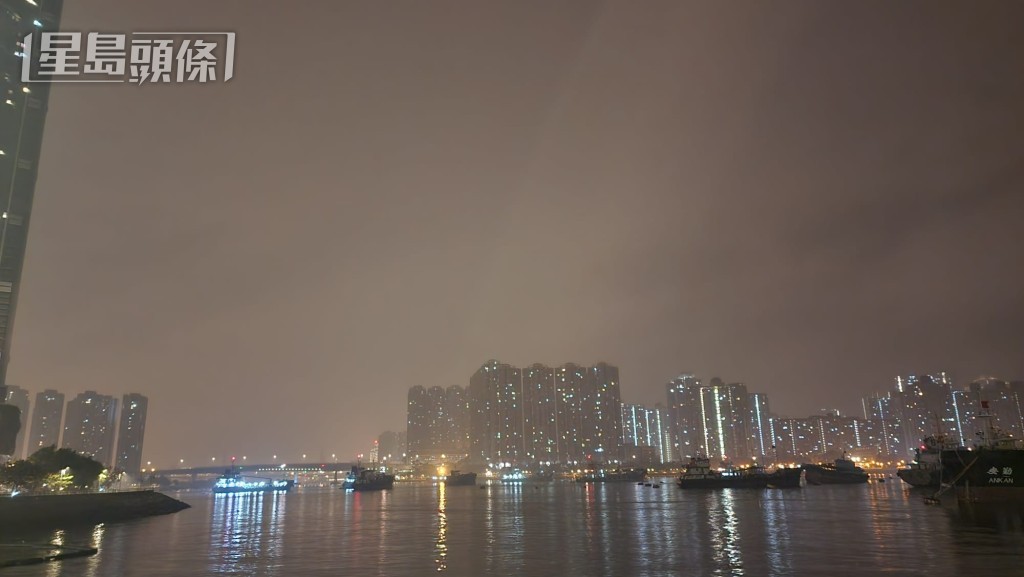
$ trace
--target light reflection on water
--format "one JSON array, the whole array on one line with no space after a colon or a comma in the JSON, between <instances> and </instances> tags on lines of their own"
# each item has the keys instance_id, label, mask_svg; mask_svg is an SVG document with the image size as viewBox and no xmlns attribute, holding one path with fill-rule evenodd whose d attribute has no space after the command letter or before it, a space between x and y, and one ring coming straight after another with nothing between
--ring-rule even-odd
<instances>
[{"instance_id":1,"label":"light reflection on water","mask_svg":"<svg viewBox=\"0 0 1024 577\"><path fill-rule=\"evenodd\" d=\"M399 485L387 492L361 493L299 488L287 494L223 495L181 494L194 508L169 516L38 536L38 541L63 541L69 545L97 544L101 553L92 558L4 571L3 577L141 575L156 577L183 575L239 575L266 576L364 574L405 576L441 572L455 576L500 575L858 575L882 571L897 575L1019 574L1024 545L1024 516L1018 511L972 512L970 518L951 505L929 506L897 483L764 491L683 491L669 484L657 490L632 484L601 484L551 483L457 487L434 485Z\"/></svg>"}]
</instances>

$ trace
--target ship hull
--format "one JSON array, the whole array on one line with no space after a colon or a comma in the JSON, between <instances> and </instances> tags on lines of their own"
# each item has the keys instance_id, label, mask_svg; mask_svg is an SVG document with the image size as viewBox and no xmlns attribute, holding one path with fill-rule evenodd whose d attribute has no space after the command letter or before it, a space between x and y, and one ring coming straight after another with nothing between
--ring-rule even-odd
<instances>
[{"instance_id":1,"label":"ship hull","mask_svg":"<svg viewBox=\"0 0 1024 577\"><path fill-rule=\"evenodd\" d=\"M377 491L391 489L393 486L393 479L388 481L382 481L362 482L358 481L352 482L346 481L342 486L342 490L353 491Z\"/></svg>"},{"instance_id":2,"label":"ship hull","mask_svg":"<svg viewBox=\"0 0 1024 577\"><path fill-rule=\"evenodd\" d=\"M862 471L841 471L818 465L803 465L802 468L806 473L806 479L808 484L815 485L840 484L866 484L868 481L868 474Z\"/></svg>"},{"instance_id":3,"label":"ship hull","mask_svg":"<svg viewBox=\"0 0 1024 577\"><path fill-rule=\"evenodd\" d=\"M897 471L897 476L904 482L914 487L925 487L938 488L940 485L940 469L906 468Z\"/></svg>"},{"instance_id":4,"label":"ship hull","mask_svg":"<svg viewBox=\"0 0 1024 577\"><path fill-rule=\"evenodd\" d=\"M466 473L468 474L451 475L445 479L445 484L448 486L468 486L475 485L477 477L476 473Z\"/></svg>"},{"instance_id":5,"label":"ship hull","mask_svg":"<svg viewBox=\"0 0 1024 577\"><path fill-rule=\"evenodd\" d=\"M981 448L973 450L962 449L942 451L943 479L949 479L961 500L972 502L1024 502L1024 450L1016 449L997 449Z\"/></svg>"},{"instance_id":6,"label":"ship hull","mask_svg":"<svg viewBox=\"0 0 1024 577\"><path fill-rule=\"evenodd\" d=\"M806 486L806 472L800 468L781 468L768 475L768 487L777 489L794 488L801 488Z\"/></svg>"}]
</instances>

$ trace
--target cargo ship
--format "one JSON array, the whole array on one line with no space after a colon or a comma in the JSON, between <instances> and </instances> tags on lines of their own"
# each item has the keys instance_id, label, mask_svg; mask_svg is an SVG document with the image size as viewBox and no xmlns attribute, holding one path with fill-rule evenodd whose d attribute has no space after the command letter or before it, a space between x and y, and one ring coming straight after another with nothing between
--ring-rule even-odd
<instances>
[{"instance_id":1,"label":"cargo ship","mask_svg":"<svg viewBox=\"0 0 1024 577\"><path fill-rule=\"evenodd\" d=\"M453 470L444 478L445 486L468 486L475 485L477 477L476 473L469 472L465 473L455 470Z\"/></svg>"},{"instance_id":2,"label":"cargo ship","mask_svg":"<svg viewBox=\"0 0 1024 577\"><path fill-rule=\"evenodd\" d=\"M935 500L945 491L955 489L959 500L976 503L997 503L1024 502L1024 442L1002 432L991 424L992 415L988 411L988 403L982 400L980 414L975 418L984 423L979 444L971 448L946 449L941 451L942 480L949 479L931 499Z\"/></svg>"},{"instance_id":3,"label":"cargo ship","mask_svg":"<svg viewBox=\"0 0 1024 577\"><path fill-rule=\"evenodd\" d=\"M846 452L831 464L804 464L800 466L806 473L807 483L812 485L835 484L864 484L868 482L869 475L848 458Z\"/></svg>"}]
</instances>

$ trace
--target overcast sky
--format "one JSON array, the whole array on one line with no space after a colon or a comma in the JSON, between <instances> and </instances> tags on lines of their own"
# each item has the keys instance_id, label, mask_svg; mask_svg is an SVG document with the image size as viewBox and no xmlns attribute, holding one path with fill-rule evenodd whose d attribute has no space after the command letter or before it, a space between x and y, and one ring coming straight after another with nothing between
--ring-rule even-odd
<instances>
[{"instance_id":1,"label":"overcast sky","mask_svg":"<svg viewBox=\"0 0 1024 577\"><path fill-rule=\"evenodd\" d=\"M404 430L406 392L411 385L468 385L470 374L491 357L514 364L605 361L620 366L624 402L664 402L664 383L682 371L739 382L768 395L773 412L801 417L828 406L854 413L862 395L889 388L895 375L947 369L960 382L983 374L1024 379L1024 33L1024 2L835 3L531 2L65 2L64 28L76 31L232 30L238 33L235 79L207 86L61 85L51 98L8 382L31 390L141 392L151 399L144 458L158 466L245 454L351 458L384 429Z\"/></svg>"}]
</instances>

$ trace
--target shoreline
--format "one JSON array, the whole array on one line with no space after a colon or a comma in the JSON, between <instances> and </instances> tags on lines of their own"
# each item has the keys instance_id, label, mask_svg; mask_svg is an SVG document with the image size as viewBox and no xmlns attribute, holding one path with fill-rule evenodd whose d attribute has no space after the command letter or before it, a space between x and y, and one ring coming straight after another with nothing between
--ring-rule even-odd
<instances>
[{"instance_id":1,"label":"shoreline","mask_svg":"<svg viewBox=\"0 0 1024 577\"><path fill-rule=\"evenodd\" d=\"M114 522L175 513L190 508L188 504L153 490L43 495L23 495L0 497L0 534L12 534L27 530L34 530Z\"/></svg>"}]
</instances>

